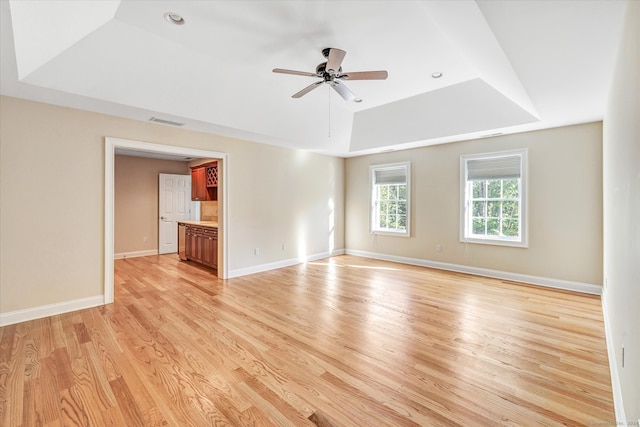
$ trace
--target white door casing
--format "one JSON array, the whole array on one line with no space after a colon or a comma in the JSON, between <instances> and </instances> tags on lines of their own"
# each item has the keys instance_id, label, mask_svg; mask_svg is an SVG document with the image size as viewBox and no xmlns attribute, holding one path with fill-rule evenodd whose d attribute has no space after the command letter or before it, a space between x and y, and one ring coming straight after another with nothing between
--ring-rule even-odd
<instances>
[{"instance_id":1,"label":"white door casing","mask_svg":"<svg viewBox=\"0 0 640 427\"><path fill-rule=\"evenodd\" d=\"M228 251L228 244L232 233L227 225L228 211L228 193L230 168L230 157L228 153L167 145L109 137L105 137L104 176L104 279L103 283L104 295L104 304L110 304L114 302L114 231L115 155L117 149L131 150L146 153L157 153L175 156L207 159L212 158L218 159L225 165L222 169L222 187L220 187L222 198L218 200L220 204L219 221L219 249L220 253L218 271L218 278L223 279L229 278Z\"/></svg>"},{"instance_id":2,"label":"white door casing","mask_svg":"<svg viewBox=\"0 0 640 427\"><path fill-rule=\"evenodd\" d=\"M191 177L188 175L166 174L159 174L159 193L158 222L159 226L158 235L158 254L177 253L177 221L190 219L191 193Z\"/></svg>"}]
</instances>

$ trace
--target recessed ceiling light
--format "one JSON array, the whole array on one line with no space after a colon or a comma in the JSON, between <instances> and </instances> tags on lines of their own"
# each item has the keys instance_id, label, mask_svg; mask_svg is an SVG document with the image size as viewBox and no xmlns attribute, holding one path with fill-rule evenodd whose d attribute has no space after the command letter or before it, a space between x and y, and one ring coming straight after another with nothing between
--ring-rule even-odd
<instances>
[{"instance_id":1,"label":"recessed ceiling light","mask_svg":"<svg viewBox=\"0 0 640 427\"><path fill-rule=\"evenodd\" d=\"M441 72L433 72L431 76L436 79L442 77L443 75L443 73Z\"/></svg>"},{"instance_id":2,"label":"recessed ceiling light","mask_svg":"<svg viewBox=\"0 0 640 427\"><path fill-rule=\"evenodd\" d=\"M355 97L354 102L358 103L362 102L362 99L360 98L356 98Z\"/></svg>"},{"instance_id":3,"label":"recessed ceiling light","mask_svg":"<svg viewBox=\"0 0 640 427\"><path fill-rule=\"evenodd\" d=\"M171 12L168 12L164 14L164 16L167 21L176 25L182 25L186 22L185 21L179 14Z\"/></svg>"}]
</instances>

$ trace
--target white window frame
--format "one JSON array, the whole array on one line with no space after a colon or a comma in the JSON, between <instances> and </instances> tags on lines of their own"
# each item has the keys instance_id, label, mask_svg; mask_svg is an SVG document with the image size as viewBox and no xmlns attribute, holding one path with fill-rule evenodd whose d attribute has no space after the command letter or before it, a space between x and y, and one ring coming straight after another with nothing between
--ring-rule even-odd
<instances>
[{"instance_id":1,"label":"white window frame","mask_svg":"<svg viewBox=\"0 0 640 427\"><path fill-rule=\"evenodd\" d=\"M508 246L526 248L528 247L528 223L527 182L528 174L527 159L528 149L521 149L499 152L468 155L460 156L460 242ZM471 233L472 222L471 217L472 210L470 196L471 187L468 178L468 169L467 165L470 160L485 160L498 159L502 157L511 157L514 156L520 156L519 218L520 228L520 234L519 238L511 238L503 236L487 236L479 237Z\"/></svg>"},{"instance_id":2,"label":"white window frame","mask_svg":"<svg viewBox=\"0 0 640 427\"><path fill-rule=\"evenodd\" d=\"M373 234L397 236L406 237L410 237L411 209L411 167L410 162L395 163L374 165L370 165L369 169L370 195L370 216L369 214L370 233ZM406 180L407 192L406 209L406 230L396 229L382 229L378 227L378 221L376 171L389 171L396 169L404 169Z\"/></svg>"}]
</instances>

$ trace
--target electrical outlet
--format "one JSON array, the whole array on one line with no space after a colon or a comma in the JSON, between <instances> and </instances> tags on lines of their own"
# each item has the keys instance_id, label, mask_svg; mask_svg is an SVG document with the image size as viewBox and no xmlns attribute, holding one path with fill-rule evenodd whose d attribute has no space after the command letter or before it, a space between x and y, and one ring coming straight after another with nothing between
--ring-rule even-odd
<instances>
[{"instance_id":1,"label":"electrical outlet","mask_svg":"<svg viewBox=\"0 0 640 427\"><path fill-rule=\"evenodd\" d=\"M282 243L281 248L282 251L286 250L285 249L285 243Z\"/></svg>"},{"instance_id":2,"label":"electrical outlet","mask_svg":"<svg viewBox=\"0 0 640 427\"><path fill-rule=\"evenodd\" d=\"M148 242L148 237L143 237L143 242L146 242L144 243Z\"/></svg>"},{"instance_id":3,"label":"electrical outlet","mask_svg":"<svg viewBox=\"0 0 640 427\"><path fill-rule=\"evenodd\" d=\"M260 253L260 252L259 248L254 248L254 255L259 255Z\"/></svg>"},{"instance_id":4,"label":"electrical outlet","mask_svg":"<svg viewBox=\"0 0 640 427\"><path fill-rule=\"evenodd\" d=\"M435 248L436 252L442 252L442 245L438 244L434 246L436 247Z\"/></svg>"}]
</instances>

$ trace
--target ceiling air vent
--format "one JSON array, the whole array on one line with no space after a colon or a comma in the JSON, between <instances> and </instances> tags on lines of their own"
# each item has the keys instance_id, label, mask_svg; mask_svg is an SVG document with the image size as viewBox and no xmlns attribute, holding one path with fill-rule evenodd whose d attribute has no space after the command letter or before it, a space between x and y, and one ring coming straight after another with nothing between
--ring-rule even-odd
<instances>
[{"instance_id":1,"label":"ceiling air vent","mask_svg":"<svg viewBox=\"0 0 640 427\"><path fill-rule=\"evenodd\" d=\"M486 138L491 137L498 136L503 134L503 132L496 132L498 133L494 133L480 136L480 138Z\"/></svg>"},{"instance_id":2,"label":"ceiling air vent","mask_svg":"<svg viewBox=\"0 0 640 427\"><path fill-rule=\"evenodd\" d=\"M163 124L175 126L183 126L184 124L185 123L181 123L163 119L158 118L154 117L150 117L149 121Z\"/></svg>"}]
</instances>

